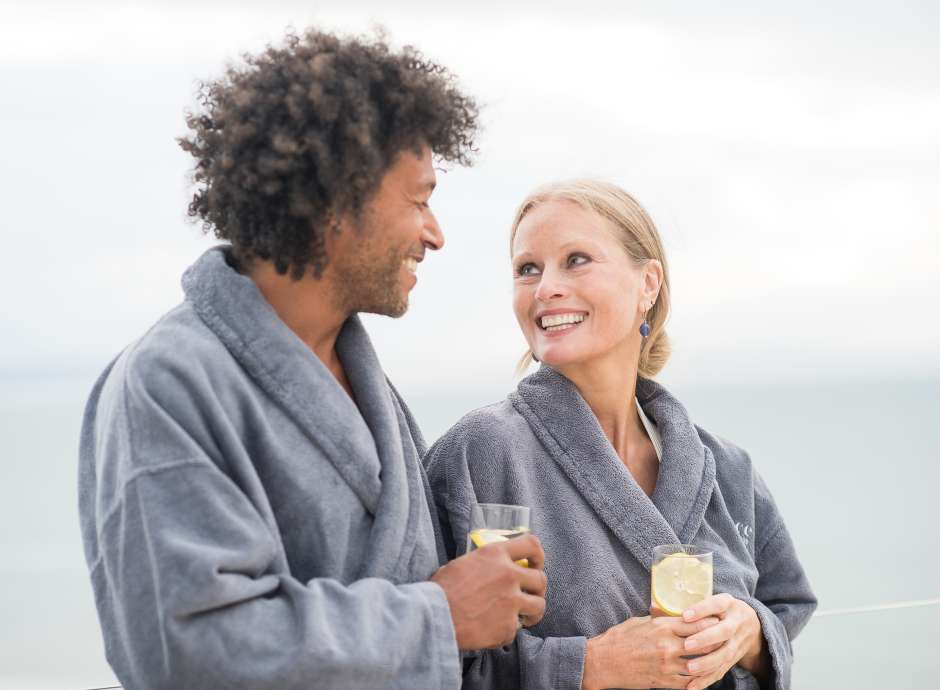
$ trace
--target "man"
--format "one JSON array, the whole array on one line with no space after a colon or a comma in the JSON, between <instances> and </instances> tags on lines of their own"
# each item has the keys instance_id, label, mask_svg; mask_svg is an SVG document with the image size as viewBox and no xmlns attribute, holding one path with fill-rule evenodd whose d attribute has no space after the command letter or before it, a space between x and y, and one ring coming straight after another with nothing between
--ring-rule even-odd
<instances>
[{"instance_id":1,"label":"man","mask_svg":"<svg viewBox=\"0 0 940 690\"><path fill-rule=\"evenodd\" d=\"M534 536L484 548L441 567L441 538L420 457L426 446L407 408L384 375L356 312L403 315L419 263L445 240L427 203L436 183L432 157L467 164L476 124L475 104L457 90L447 72L410 50L395 54L384 44L311 31L251 57L202 89L202 111L187 118L191 133L180 144L195 157L196 192L188 212L229 244L206 252L183 276L186 299L111 363L93 390L83 423L79 484L83 537L109 662L127 688L458 688L461 650L495 646L513 639L519 619L534 625L544 613L543 553ZM527 557L532 569L513 563Z\"/></svg>"}]
</instances>

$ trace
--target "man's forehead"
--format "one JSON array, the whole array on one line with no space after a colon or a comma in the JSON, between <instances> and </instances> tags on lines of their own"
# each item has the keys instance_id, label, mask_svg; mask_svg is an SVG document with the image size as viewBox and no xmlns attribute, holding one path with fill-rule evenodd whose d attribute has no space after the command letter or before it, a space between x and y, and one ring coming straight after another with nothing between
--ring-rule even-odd
<instances>
[{"instance_id":1,"label":"man's forehead","mask_svg":"<svg viewBox=\"0 0 940 690\"><path fill-rule=\"evenodd\" d=\"M433 190L437 183L436 172L433 164L431 151L426 147L422 147L419 151L409 148L402 151L395 162L389 170L389 174L401 178L403 182L425 191Z\"/></svg>"},{"instance_id":2,"label":"man's forehead","mask_svg":"<svg viewBox=\"0 0 940 690\"><path fill-rule=\"evenodd\" d=\"M409 176L409 185L418 193L432 193L437 184L437 180L435 171L432 166L425 169L419 169L414 176Z\"/></svg>"}]
</instances>

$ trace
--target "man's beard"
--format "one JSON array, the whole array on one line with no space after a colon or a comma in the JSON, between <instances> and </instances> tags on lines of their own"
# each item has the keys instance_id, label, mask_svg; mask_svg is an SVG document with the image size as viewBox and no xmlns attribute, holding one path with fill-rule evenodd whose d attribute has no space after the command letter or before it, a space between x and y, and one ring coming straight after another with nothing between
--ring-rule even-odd
<instances>
[{"instance_id":1,"label":"man's beard","mask_svg":"<svg viewBox=\"0 0 940 690\"><path fill-rule=\"evenodd\" d=\"M400 276L406 254L380 245L384 229L373 219L364 219L360 227L355 231L360 239L357 250L353 254L338 261L336 266L337 282L337 296L341 305L346 311L382 314L396 318L402 316L408 309L408 293L402 288Z\"/></svg>"}]
</instances>

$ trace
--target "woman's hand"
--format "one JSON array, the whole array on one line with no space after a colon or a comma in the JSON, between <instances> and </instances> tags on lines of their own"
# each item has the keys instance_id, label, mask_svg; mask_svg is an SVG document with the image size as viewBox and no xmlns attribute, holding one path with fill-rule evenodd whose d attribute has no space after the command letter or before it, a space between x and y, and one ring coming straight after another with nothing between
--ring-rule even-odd
<instances>
[{"instance_id":1,"label":"woman's hand","mask_svg":"<svg viewBox=\"0 0 940 690\"><path fill-rule=\"evenodd\" d=\"M603 688L685 688L689 683L688 661L681 657L687 653L684 646L685 638L697 634L703 634L720 622L717 617L700 616L693 622L687 622L677 617L652 617L647 616L631 618L588 640L582 680L582 690L597 690Z\"/></svg>"},{"instance_id":2,"label":"woman's hand","mask_svg":"<svg viewBox=\"0 0 940 690\"><path fill-rule=\"evenodd\" d=\"M681 619L690 625L698 621L719 619L718 623L684 639L684 653L703 655L688 662L688 672L697 678L687 685L687 690L701 690L718 681L736 664L751 672L763 686L769 673L769 656L766 650L760 622L754 609L746 603L723 592L708 598L685 611Z\"/></svg>"}]
</instances>

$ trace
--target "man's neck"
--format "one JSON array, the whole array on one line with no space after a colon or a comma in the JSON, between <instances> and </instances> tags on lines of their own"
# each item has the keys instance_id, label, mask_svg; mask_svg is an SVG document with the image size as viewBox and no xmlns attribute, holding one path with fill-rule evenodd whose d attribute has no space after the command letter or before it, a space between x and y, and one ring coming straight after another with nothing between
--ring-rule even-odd
<instances>
[{"instance_id":1,"label":"man's neck","mask_svg":"<svg viewBox=\"0 0 940 690\"><path fill-rule=\"evenodd\" d=\"M328 271L319 280L308 274L296 281L288 275L279 275L271 262L257 260L245 271L280 318L311 350L327 367L352 398L352 391L335 348L337 337L350 313L339 305Z\"/></svg>"}]
</instances>

